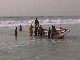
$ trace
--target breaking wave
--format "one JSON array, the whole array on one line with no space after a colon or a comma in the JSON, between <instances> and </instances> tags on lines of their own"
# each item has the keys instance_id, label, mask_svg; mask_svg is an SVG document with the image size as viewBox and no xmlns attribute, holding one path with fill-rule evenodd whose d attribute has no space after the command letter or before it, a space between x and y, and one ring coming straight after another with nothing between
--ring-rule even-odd
<instances>
[{"instance_id":1,"label":"breaking wave","mask_svg":"<svg viewBox=\"0 0 80 60\"><path fill-rule=\"evenodd\" d=\"M34 26L35 20L0 20L0 27L6 27L19 26L20 25L25 26L33 24ZM53 20L49 19L44 19L46 20L39 20L40 24L43 25L56 24L75 24L80 23L80 19L67 19L63 20L59 19L51 19Z\"/></svg>"}]
</instances>

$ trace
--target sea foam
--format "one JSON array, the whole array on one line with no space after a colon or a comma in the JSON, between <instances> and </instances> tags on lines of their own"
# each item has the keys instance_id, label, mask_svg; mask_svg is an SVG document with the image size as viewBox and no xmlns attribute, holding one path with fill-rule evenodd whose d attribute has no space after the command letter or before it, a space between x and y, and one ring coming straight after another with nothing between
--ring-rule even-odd
<instances>
[{"instance_id":1,"label":"sea foam","mask_svg":"<svg viewBox=\"0 0 80 60\"><path fill-rule=\"evenodd\" d=\"M25 26L33 24L34 26L35 20L17 20L19 21L13 20L0 20L0 27L12 27L19 26L20 25ZM59 19L55 19L49 20L51 19L46 19L44 20L39 20L39 21L41 25L45 25L58 24L79 24L80 23L80 19L67 19L63 20Z\"/></svg>"}]
</instances>

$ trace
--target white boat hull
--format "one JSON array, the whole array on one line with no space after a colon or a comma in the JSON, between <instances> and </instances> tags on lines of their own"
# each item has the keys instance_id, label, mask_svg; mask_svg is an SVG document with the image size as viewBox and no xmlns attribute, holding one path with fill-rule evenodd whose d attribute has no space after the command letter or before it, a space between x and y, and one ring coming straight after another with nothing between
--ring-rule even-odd
<instances>
[{"instance_id":1,"label":"white boat hull","mask_svg":"<svg viewBox=\"0 0 80 60\"><path fill-rule=\"evenodd\" d=\"M54 37L55 38L59 38L63 37L68 34L68 32L71 30L67 29L56 29L57 32L59 32L55 34ZM46 30L44 30L44 35L47 36L48 36L48 31Z\"/></svg>"}]
</instances>

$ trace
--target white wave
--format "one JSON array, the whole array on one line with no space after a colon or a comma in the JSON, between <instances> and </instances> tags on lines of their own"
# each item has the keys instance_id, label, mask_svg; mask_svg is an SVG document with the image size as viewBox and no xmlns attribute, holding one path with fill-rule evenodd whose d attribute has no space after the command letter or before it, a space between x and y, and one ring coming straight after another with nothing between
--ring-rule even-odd
<instances>
[{"instance_id":1,"label":"white wave","mask_svg":"<svg viewBox=\"0 0 80 60\"><path fill-rule=\"evenodd\" d=\"M47 23L51 20L47 19L46 20L45 19L43 23Z\"/></svg>"},{"instance_id":2,"label":"white wave","mask_svg":"<svg viewBox=\"0 0 80 60\"><path fill-rule=\"evenodd\" d=\"M53 18L53 20L47 19L43 20L39 20L40 24L43 25L58 24L75 24L80 23L80 19L68 19L64 20L58 19L54 20ZM17 20L19 21L13 20L14 21L7 20L3 20L5 21L0 21L0 27L4 27L13 26L17 26L21 25L24 26L33 24L34 26L35 20Z\"/></svg>"}]
</instances>

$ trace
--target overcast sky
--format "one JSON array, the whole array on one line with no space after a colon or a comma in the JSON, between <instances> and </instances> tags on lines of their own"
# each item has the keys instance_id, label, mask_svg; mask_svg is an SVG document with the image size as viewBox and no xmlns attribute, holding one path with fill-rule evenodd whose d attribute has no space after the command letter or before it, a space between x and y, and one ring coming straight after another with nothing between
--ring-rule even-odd
<instances>
[{"instance_id":1,"label":"overcast sky","mask_svg":"<svg viewBox=\"0 0 80 60\"><path fill-rule=\"evenodd\" d=\"M80 16L80 0L0 0L0 16Z\"/></svg>"}]
</instances>

